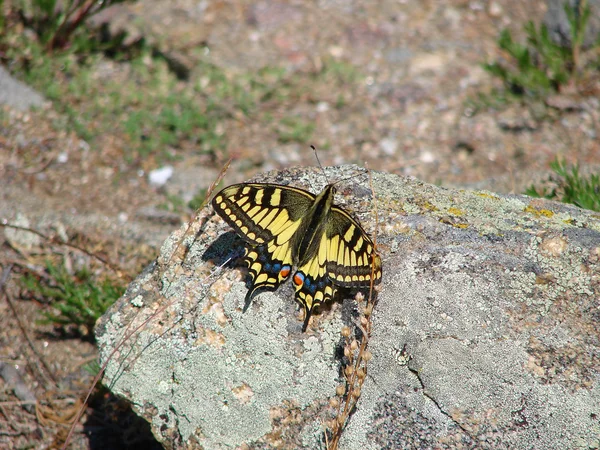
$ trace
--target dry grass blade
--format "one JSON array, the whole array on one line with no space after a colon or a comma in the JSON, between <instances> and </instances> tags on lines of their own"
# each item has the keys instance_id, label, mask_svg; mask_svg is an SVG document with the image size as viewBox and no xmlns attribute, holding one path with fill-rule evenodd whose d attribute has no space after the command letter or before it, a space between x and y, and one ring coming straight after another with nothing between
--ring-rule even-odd
<instances>
[{"instance_id":1,"label":"dry grass blade","mask_svg":"<svg viewBox=\"0 0 600 450\"><path fill-rule=\"evenodd\" d=\"M343 371L346 381L337 394L340 398L337 404L336 416L331 422L330 430L325 430L325 441L327 450L334 450L338 448L340 438L359 399L367 372L367 365L372 356L367 349L372 330L372 314L376 300L374 294L375 288L374 284L376 268L376 252L371 255L371 277L369 291L369 296L363 306L364 297L358 293L356 297L360 313L360 319L354 323L362 335L359 345L349 329L342 330L342 335L345 339L344 354L349 361ZM375 207L375 229L373 242L376 251L377 245L378 215L376 197L372 182L372 176L369 170L369 182Z\"/></svg>"},{"instance_id":2,"label":"dry grass blade","mask_svg":"<svg viewBox=\"0 0 600 450\"><path fill-rule=\"evenodd\" d=\"M41 425L45 427L50 427L52 423L67 426L71 424L73 419L77 414L83 405L80 399L77 398L73 400L65 399L46 399L45 403L49 405L45 405L40 402L36 402L36 418ZM65 402L73 403L70 405L64 405Z\"/></svg>"},{"instance_id":3,"label":"dry grass blade","mask_svg":"<svg viewBox=\"0 0 600 450\"><path fill-rule=\"evenodd\" d=\"M24 231L32 233L51 243L71 248L81 252L99 261L115 273L116 273L119 278L123 277L121 270L105 259L98 255L80 246L66 242L60 240L54 236L48 236L32 228L13 225L4 222L0 223L0 227L10 228L16 230Z\"/></svg>"},{"instance_id":4,"label":"dry grass blade","mask_svg":"<svg viewBox=\"0 0 600 450\"><path fill-rule=\"evenodd\" d=\"M197 208L196 213L205 207L212 194L215 189L223 179L232 161L231 157L223 166L220 171L215 180L211 184L208 189L205 197L198 209ZM177 245L171 255L168 262L170 263L172 258L177 252L179 248L181 243L189 231L191 225L191 221L190 221L182 239Z\"/></svg>"}]
</instances>

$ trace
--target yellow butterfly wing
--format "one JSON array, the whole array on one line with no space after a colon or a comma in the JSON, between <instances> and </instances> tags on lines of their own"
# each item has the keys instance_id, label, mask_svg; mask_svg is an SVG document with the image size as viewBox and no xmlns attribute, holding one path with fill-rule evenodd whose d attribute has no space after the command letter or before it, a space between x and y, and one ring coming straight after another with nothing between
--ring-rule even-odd
<instances>
[{"instance_id":1,"label":"yellow butterfly wing","mask_svg":"<svg viewBox=\"0 0 600 450\"><path fill-rule=\"evenodd\" d=\"M218 193L213 200L213 207L237 233L247 241L244 260L249 269L248 288L244 310L248 307L254 295L265 290L274 290L291 275L293 266L299 265L293 277L297 299L305 309L304 330L307 325L315 306L333 298L338 286L348 288L368 287L381 281L381 261L372 241L357 221L343 209L332 204L336 187L329 185L317 196L301 189L273 184L243 183L230 186Z\"/></svg>"},{"instance_id":2,"label":"yellow butterfly wing","mask_svg":"<svg viewBox=\"0 0 600 450\"><path fill-rule=\"evenodd\" d=\"M338 287L353 288L370 287L372 277L374 286L381 281L381 260L375 249L373 242L358 223L343 209L333 206L328 216L324 232L322 236L317 254L298 269L293 278L296 289L296 298L304 306L305 312L304 329L306 329L308 322L316 305L328 301L334 297Z\"/></svg>"},{"instance_id":3,"label":"yellow butterfly wing","mask_svg":"<svg viewBox=\"0 0 600 450\"><path fill-rule=\"evenodd\" d=\"M212 203L213 207L237 233L249 243L245 250L244 260L249 270L247 285L249 289L246 296L244 310L247 309L253 297L261 291L275 291L280 284L289 278L294 264L292 252L293 237L307 211L314 202L315 197L306 191L281 185L254 183L243 183L227 187L216 195Z\"/></svg>"}]
</instances>

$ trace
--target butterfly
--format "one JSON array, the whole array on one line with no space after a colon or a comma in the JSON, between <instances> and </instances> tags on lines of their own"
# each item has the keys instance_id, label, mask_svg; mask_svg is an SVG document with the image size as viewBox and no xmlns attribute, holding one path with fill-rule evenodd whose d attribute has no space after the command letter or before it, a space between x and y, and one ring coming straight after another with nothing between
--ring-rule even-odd
<instances>
[{"instance_id":1,"label":"butterfly","mask_svg":"<svg viewBox=\"0 0 600 450\"><path fill-rule=\"evenodd\" d=\"M336 187L330 183L316 196L308 191L294 187L267 183L242 183L228 186L214 196L212 203L213 208L246 242L244 261L248 268L247 290L244 311L248 308L253 297L260 292L275 290L291 276L294 266L296 270L292 277L296 300L303 305L305 313L303 332L307 328L309 320L316 306L333 298L338 287L351 288L365 288L380 282L382 275L381 260L371 239L357 221L345 210L333 204Z\"/></svg>"}]
</instances>

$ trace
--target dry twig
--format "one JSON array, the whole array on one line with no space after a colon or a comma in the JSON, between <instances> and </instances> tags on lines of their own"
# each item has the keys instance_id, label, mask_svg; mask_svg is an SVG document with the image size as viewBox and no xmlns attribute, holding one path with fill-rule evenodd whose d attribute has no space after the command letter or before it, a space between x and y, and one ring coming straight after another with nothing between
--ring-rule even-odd
<instances>
[{"instance_id":1,"label":"dry twig","mask_svg":"<svg viewBox=\"0 0 600 450\"><path fill-rule=\"evenodd\" d=\"M348 361L343 370L345 384L337 387L337 398L330 403L336 410L335 418L329 422L329 430L325 430L325 441L328 450L336 450L343 431L360 397L362 386L366 378L368 361L373 357L367 349L372 330L372 314L376 301L374 281L376 252L372 255L371 268L371 281L369 289L369 295L366 301L360 292L356 295L360 316L359 321L354 321L357 328L361 333L360 341L353 337L351 327L343 327L341 334L345 339L344 355ZM371 174L370 173L369 182L375 204L375 223L374 246L377 250L377 237L378 215L375 193L373 187Z\"/></svg>"},{"instance_id":2,"label":"dry twig","mask_svg":"<svg viewBox=\"0 0 600 450\"><path fill-rule=\"evenodd\" d=\"M10 265L6 268L5 268L0 279L0 290L6 299L9 306L14 315L18 325L30 348L38 360L44 368L44 371L40 370L38 364L32 364L32 367L36 367L39 373L46 381L50 381L54 386L57 386L57 381L55 376L49 365L41 354L37 350L24 325L13 301L5 286L9 278L12 265Z\"/></svg>"}]
</instances>

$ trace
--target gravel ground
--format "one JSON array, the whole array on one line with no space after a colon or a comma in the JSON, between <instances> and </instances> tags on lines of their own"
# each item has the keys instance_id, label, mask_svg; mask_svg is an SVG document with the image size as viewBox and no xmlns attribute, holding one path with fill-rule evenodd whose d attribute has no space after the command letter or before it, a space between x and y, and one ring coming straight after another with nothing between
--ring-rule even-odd
<instances>
[{"instance_id":1,"label":"gravel ground","mask_svg":"<svg viewBox=\"0 0 600 450\"><path fill-rule=\"evenodd\" d=\"M111 31L126 30L131 40L142 35L193 82L202 76L194 71L200 58L208 61L235 75L268 66L285 67L287 74L317 74L328 61L341 61L355 68L361 81L348 91L333 92L316 83L292 100L270 105L271 122L233 117L221 124L227 150L214 159L183 153L166 185L159 188L148 183L147 173L158 167L150 161L140 161L137 168L121 167L122 154L112 143L116 137L104 135L102 148L93 148L74 133L58 132L51 125L62 118L51 106L30 113L6 107L0 135L0 219L59 237L68 229L68 239L109 259L130 278L153 258L160 243L184 217L162 211L158 206L172 192L187 198L212 181L229 154L236 158L226 176L227 182L240 181L262 171L316 163L308 144L279 142L272 123L292 114L315 126L312 139L323 165L354 163L446 186L487 189L503 193L520 192L533 181L547 175L549 162L559 155L588 169L600 164L598 133L600 109L597 95L581 96L568 87L545 103L514 104L502 110L477 108L471 99L501 85L482 69L482 63L504 57L497 48L497 38L503 27L511 30L516 40L524 40L523 24L528 20L542 21L546 8L545 1L377 1L373 2L301 1L250 2L234 1L151 0L112 8L94 19L98 23L108 20ZM38 311L47 307L41 298L23 299L17 275L28 270L42 274L47 255L60 255L75 266L88 265L99 271L93 257L59 243L21 234L5 239L0 255L5 275L7 300L0 303L1 362L17 366L17 374L3 372L3 397L0 401L0 445L9 448L53 448L65 438L65 426L91 378L81 365L95 356L94 346L87 341L57 334L51 326L37 324ZM116 448L119 441L132 447L144 441L146 432L117 400L100 392L78 428L73 448ZM122 76L127 71L114 61L98 68L98 83L106 76ZM45 410L31 408L30 394L44 401ZM29 394L17 397L20 388ZM596 84L589 92L599 92Z\"/></svg>"}]
</instances>

